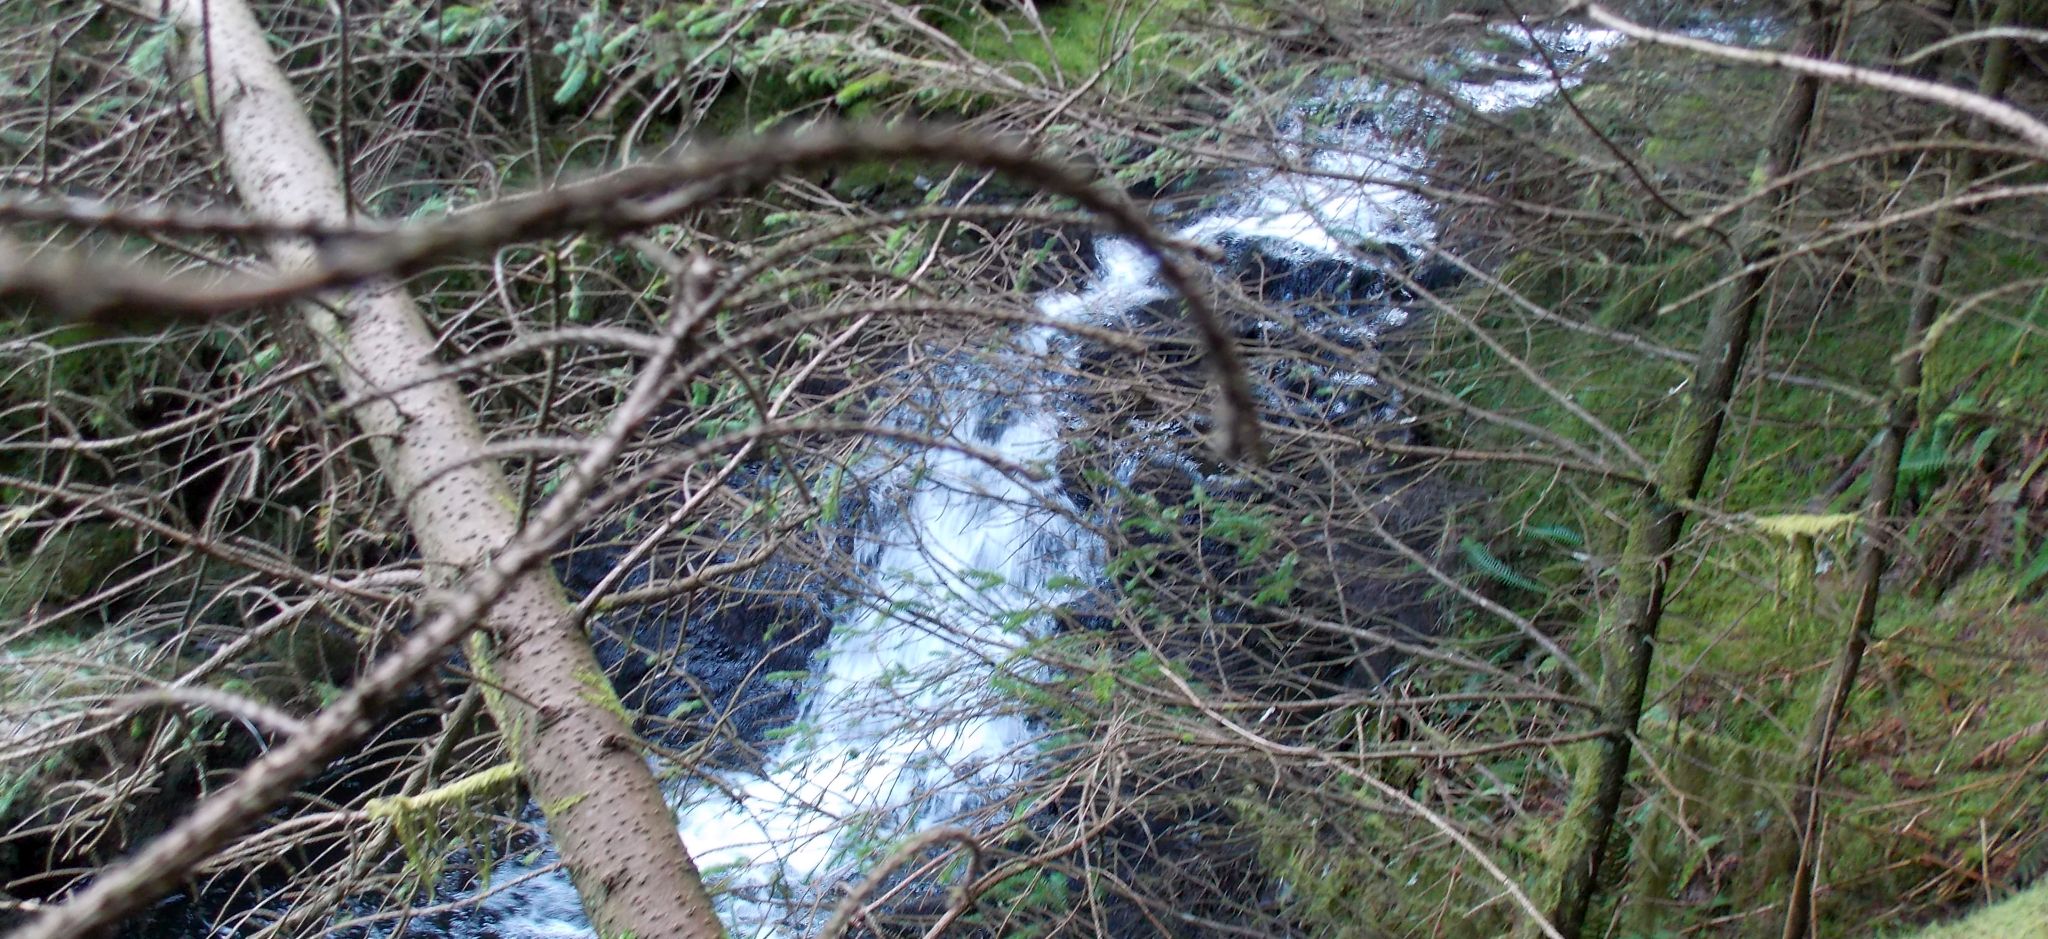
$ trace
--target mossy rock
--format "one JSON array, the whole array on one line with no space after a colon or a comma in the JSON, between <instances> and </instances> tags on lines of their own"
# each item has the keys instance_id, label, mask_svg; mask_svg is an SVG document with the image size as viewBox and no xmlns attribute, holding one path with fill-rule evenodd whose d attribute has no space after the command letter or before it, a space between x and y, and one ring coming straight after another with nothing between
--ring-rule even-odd
<instances>
[{"instance_id":1,"label":"mossy rock","mask_svg":"<svg viewBox=\"0 0 2048 939\"><path fill-rule=\"evenodd\" d=\"M16 621L40 604L61 604L88 595L122 564L134 558L134 536L109 524L79 524L52 533L25 549L14 551L10 562L0 567L0 618Z\"/></svg>"},{"instance_id":2,"label":"mossy rock","mask_svg":"<svg viewBox=\"0 0 2048 939\"><path fill-rule=\"evenodd\" d=\"M199 708L140 707L122 714L109 707L123 697L163 685L191 665L160 645L113 634L51 633L0 651L0 748L17 756L0 764L0 824L15 832L47 827L46 831L10 840L0 852L0 876L9 879L43 870L53 863L97 863L161 831L188 807L199 775L207 765L242 762L254 751L254 740ZM224 690L247 696L249 689L240 684ZM123 780L121 788L106 785L111 777Z\"/></svg>"}]
</instances>

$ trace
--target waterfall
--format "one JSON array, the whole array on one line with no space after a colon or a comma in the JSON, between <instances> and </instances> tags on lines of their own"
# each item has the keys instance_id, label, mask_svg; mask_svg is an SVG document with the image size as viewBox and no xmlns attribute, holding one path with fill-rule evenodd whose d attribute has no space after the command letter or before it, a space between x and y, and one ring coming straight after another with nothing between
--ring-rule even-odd
<instances>
[{"instance_id":1,"label":"waterfall","mask_svg":"<svg viewBox=\"0 0 2048 939\"><path fill-rule=\"evenodd\" d=\"M960 815L1031 770L1033 729L992 697L991 676L1023 643L1046 629L1044 610L1064 599L1056 584L1092 581L1099 569L1098 544L1074 521L1056 482L1029 483L955 447L905 453L883 477L874 551L865 561L872 600L840 612L817 662L799 717L759 773L732 772L713 786L686 779L676 793L680 832L722 903L722 913L736 936L801 936L814 927L833 887L861 874L889 845L917 830ZM1332 83L1288 117L1272 163L1278 168L1247 172L1227 201L1177 229L1180 239L1222 245L1255 243L1262 254L1366 265L1359 253L1393 245L1411 257L1435 237L1430 204L1399 182L1416 177L1427 155L1407 142L1418 123L1444 120L1443 103L1364 82ZM1046 392L1006 392L1005 372L1057 353L1056 330L1042 325L1018 336L1019 360L1001 368L956 360L944 399L933 404L951 420L918 429L987 451L1012 464L1050 469L1061 445L1061 418ZM1124 313L1168 296L1147 253L1123 239L1098 240L1091 275L1079 289L1040 296L1038 310L1058 322L1114 323ZM484 898L482 935L519 939L590 936L573 889L559 873L529 879ZM1531 56L1506 72L1493 60L1487 82L1452 85L1467 106L1492 113L1533 104L1556 89L1549 70ZM1615 35L1568 27L1543 34L1555 57L1568 62L1599 55L1618 41ZM534 865L508 861L492 873L494 885L529 875ZM1400 310L1381 310L1364 335L1404 317ZM1314 119L1334 109L1354 116L1333 123ZM1333 381L1371 382L1363 372L1330 376Z\"/></svg>"},{"instance_id":2,"label":"waterfall","mask_svg":"<svg viewBox=\"0 0 2048 939\"><path fill-rule=\"evenodd\" d=\"M1029 483L962 449L933 449L917 454L893 474L900 508L877 535L882 547L870 566L877 597L838 622L820 655L822 673L799 721L799 736L788 741L763 775L737 785L738 799L715 793L685 807L680 818L684 840L705 868L731 867L740 895L855 877L872 858L860 846L886 846L927 819L952 818L982 791L999 791L1015 779L1029 756L1030 728L988 699L990 673L1020 642L1043 629L1041 610L1061 597L1047 586L1054 577L1086 576L1093 568L1094 538L1063 515L1055 483ZM1061 433L1052 411L1030 396L1007 400L983 382L947 394L944 409L962 418L959 437L1009 464L1049 470ZM745 935L750 911L744 899L734 911L735 933Z\"/></svg>"}]
</instances>

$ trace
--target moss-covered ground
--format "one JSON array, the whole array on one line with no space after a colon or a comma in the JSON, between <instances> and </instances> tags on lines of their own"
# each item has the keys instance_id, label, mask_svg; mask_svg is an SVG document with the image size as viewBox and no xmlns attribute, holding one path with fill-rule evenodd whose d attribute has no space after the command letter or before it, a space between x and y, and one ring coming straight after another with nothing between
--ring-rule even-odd
<instances>
[{"instance_id":1,"label":"moss-covered ground","mask_svg":"<svg viewBox=\"0 0 2048 939\"><path fill-rule=\"evenodd\" d=\"M1923 421L1908 443L1899 492L1904 514L1888 534L1843 527L1810 539L1780 539L1755 524L1760 517L1857 512L1867 488L1869 451L1901 342L1922 224L1829 242L1828 209L1853 201L1852 180L1824 176L1794 213L1816 245L1774 280L1752 361L1673 577L1643 738L1648 765L1639 775L1615 922L1625 935L1776 934L1773 846L1784 843L1792 757L1854 606L1851 557L1867 537L1887 537L1894 546L1872 646L1838 740L1829 788L1820 900L1824 935L1868 935L2004 896L2048 871L2048 787L2040 786L2048 739L2048 608L2040 603L2048 550L2041 522L2041 469L2048 442L2048 338L2041 333L2043 292L2022 286L2048 273L2048 261L2026 235L2031 209L2008 206L1974 219L1956 251L1944 295L1968 299L1932 347L1919 397ZM1514 244L1499 268L1504 285L1588 329L1573 330L1526 315L1502 291L1474 285L1462 297L1511 351L1535 367L1565 400L1522 380L1460 328L1444 322L1427 370L1468 404L1525 421L1613 459L1617 451L1565 404L1585 409L1654 461L1666 444L1691 366L1642 347L1694 350L1725 256L1709 248L1590 238L1575 246ZM1503 465L1474 475L1498 500L1476 525L1495 556L1546 585L1543 599L1515 598L1583 648L1636 502L1620 488ZM1608 83L1588 86L1580 103L1681 199L1708 200L1710 181L1752 160L1767 113L1733 124L1721 116L1767 110L1759 76L1731 71L1659 72L1624 55ZM1515 432L1474 420L1450 421L1460 440L1496 449L1525 446ZM2039 896L2002 906L1985 922L2040 924ZM1875 167L1867 175L1914 199L1929 193L1901 168ZM1595 185L1580 204L1612 210L1631 196L1620 183ZM1584 536L1584 552L1574 557L1543 535L1562 529ZM1533 131L1570 134L1562 116L1532 116ZM1927 936L2028 935L1972 925ZM1830 104L1846 113L1868 103L1846 94Z\"/></svg>"}]
</instances>

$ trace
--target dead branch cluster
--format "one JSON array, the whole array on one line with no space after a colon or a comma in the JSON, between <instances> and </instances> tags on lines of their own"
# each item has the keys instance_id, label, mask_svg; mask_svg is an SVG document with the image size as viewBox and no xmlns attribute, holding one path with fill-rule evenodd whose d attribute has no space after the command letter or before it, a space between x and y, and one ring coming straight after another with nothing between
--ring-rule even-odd
<instances>
[{"instance_id":1,"label":"dead branch cluster","mask_svg":"<svg viewBox=\"0 0 2048 939\"><path fill-rule=\"evenodd\" d=\"M2024 303L2048 288L2038 265L1992 289L1951 287L1916 265L1931 229L2039 246L2039 47L2025 42L2010 93L1969 93L1961 51L1867 53L1897 12L1828 8L1834 44L1797 57L1737 55L1593 6L1578 13L1636 37L1602 64L1642 88L1501 116L1461 103L1439 64L1448 51L1548 39L1439 3L1336 18L1324 4L1219 5L1154 28L1138 5L1112 4L1094 72L1073 73L1035 5L837 0L636 32L625 12L550 1L423 9L411 4L254 5L342 181L348 218L285 217L242 209L216 139L224 87L143 4L0 5L0 859L7 908L31 922L166 833L209 824L191 869L139 874L185 898L156 928L266 936L395 934L411 922L471 923L493 863L537 848L536 812L518 798L481 798L428 864L377 801L420 796L513 758L491 668L469 636L519 576L556 577L630 718L631 746L694 788L774 762L773 728L798 722L817 650L848 608L890 605L897 585L872 564L927 451L960 450L1034 483L1043 516L1085 533L1093 567L1038 605L985 695L903 718L932 735L1005 709L1029 718L1032 774L961 800L960 818L850 869L840 892L784 898L809 922L879 934L1283 935L1312 915L1372 930L1393 914L1472 933L1579 935L1550 883L1591 766L1619 750L1638 830L1664 824L1695 860L1654 902L1699 904L1742 864L1811 878L1814 829L1787 847L1697 830L1746 808L1813 822L1825 784L1778 754L1729 756L1708 723L1789 720L1809 705L1663 661L1647 706L1615 707L1627 656L1613 611L1654 577L1651 608L1701 570L1749 563L1760 516L1820 512L1880 460L1899 400L1954 404L1977 375L1922 390L1812 354L1816 334L1898 331L1874 296L1928 290L1939 312L1896 352L1909 359L1987 319L2036 333ZM1173 224L1262 172L1346 175L1301 150L1299 121L1377 118L1304 112L1301 101L1365 79L1405 91L1377 106L1435 109L1427 160L1357 180L1431 200L1443 235L1417 256L1370 244L1322 274L1170 235ZM518 536L464 571L429 557L380 456L391 442L349 420L409 389L361 386L332 368L336 336L305 315L396 284L416 298L433 338L416 383L458 386L512 495ZM1680 158L1686 69L1839 85L1773 173ZM1963 510L1926 515L1933 550L1877 555L1877 581L1934 584L2040 533L2041 486L1982 460L1914 499L2006 492L1994 524ZM1713 364L1701 341L1710 309L1756 285L1752 354L1736 356L1698 479L1674 482L1675 416ZM1104 239L1142 245L1176 298L1093 321L1050 316L1032 296L1080 289ZM1860 876L1913 880L1901 911L1930 910L1999 878L1916 842ZM1004 465L985 439L1026 398L1053 412L1065 443L1052 465ZM1813 506L1750 503L1743 474L1781 460L1815 480ZM972 597L946 612L898 610L900 620L941 635L1012 611ZM2006 427L2037 471L2048 437L1984 395L1961 420ZM2013 795L1995 817L2007 858L2040 826L2035 799ZM1669 363L1666 388L1616 387L1602 367L1619 357ZM188 813L274 769L237 821ZM814 61L838 97L754 88ZM1919 505L1851 505L1890 546ZM1780 685L1831 667L1833 645L1785 653ZM1727 129L1765 149L1776 90ZM949 129L813 121L815 117L949 117ZM960 35L1048 51L1008 68ZM1630 527L1660 512L1671 542L1647 559ZM1853 719L1819 736L1820 765L1870 727ZM261 259L279 244L305 246L312 263L277 268ZM1867 806L1841 825L1890 825L1899 806ZM1393 309L1407 314L1364 339L1347 326Z\"/></svg>"}]
</instances>

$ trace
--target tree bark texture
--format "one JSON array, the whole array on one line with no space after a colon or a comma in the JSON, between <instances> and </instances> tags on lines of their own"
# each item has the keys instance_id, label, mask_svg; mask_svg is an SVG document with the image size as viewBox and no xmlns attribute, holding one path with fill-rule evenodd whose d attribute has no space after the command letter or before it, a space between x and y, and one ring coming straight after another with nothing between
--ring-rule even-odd
<instances>
[{"instance_id":1,"label":"tree bark texture","mask_svg":"<svg viewBox=\"0 0 2048 939\"><path fill-rule=\"evenodd\" d=\"M600 937L704 939L724 934L707 894L677 832L675 820L557 580L544 565L517 578L481 622L485 669L503 693L487 697ZM303 310L346 394L367 402L355 411L425 560L445 584L486 563L518 535L520 512L497 465L481 458L485 440L459 387L451 380L426 381L436 368L436 339L407 292L386 284L352 291ZM230 176L251 213L277 221L346 223L349 211L338 173L244 0L171 0L170 10L192 41L192 60L207 64L206 87ZM279 240L268 247L275 264L286 269L311 265L316 259L312 244Z\"/></svg>"}]
</instances>

